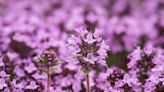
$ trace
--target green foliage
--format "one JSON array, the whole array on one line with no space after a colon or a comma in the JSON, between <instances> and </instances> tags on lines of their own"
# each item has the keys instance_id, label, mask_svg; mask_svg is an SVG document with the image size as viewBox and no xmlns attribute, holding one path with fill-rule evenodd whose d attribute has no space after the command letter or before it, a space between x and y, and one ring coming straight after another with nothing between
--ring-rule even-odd
<instances>
[{"instance_id":1,"label":"green foliage","mask_svg":"<svg viewBox=\"0 0 164 92\"><path fill-rule=\"evenodd\" d=\"M85 74L89 74L91 70L90 68L85 68L87 69L83 69L83 71Z\"/></svg>"},{"instance_id":2,"label":"green foliage","mask_svg":"<svg viewBox=\"0 0 164 92\"><path fill-rule=\"evenodd\" d=\"M128 60L127 58L128 52L124 51L116 53L109 53L108 55L109 57L107 59L107 63L109 67L114 65L119 67L125 70L126 72L128 70L126 64L127 66Z\"/></svg>"}]
</instances>

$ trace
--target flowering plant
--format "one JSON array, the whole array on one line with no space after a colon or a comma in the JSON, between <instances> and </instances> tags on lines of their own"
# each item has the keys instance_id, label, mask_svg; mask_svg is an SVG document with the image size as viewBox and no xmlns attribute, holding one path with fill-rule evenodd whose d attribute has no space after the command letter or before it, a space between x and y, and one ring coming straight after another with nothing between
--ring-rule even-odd
<instances>
[{"instance_id":1,"label":"flowering plant","mask_svg":"<svg viewBox=\"0 0 164 92\"><path fill-rule=\"evenodd\" d=\"M84 92L88 91L89 92L164 92L164 21L163 0L0 0L0 92Z\"/></svg>"}]
</instances>

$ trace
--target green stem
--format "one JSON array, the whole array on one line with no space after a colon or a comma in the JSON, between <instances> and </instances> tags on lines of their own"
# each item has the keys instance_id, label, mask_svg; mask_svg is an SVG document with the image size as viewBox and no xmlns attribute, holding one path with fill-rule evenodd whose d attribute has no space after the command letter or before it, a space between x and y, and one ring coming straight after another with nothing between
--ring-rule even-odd
<instances>
[{"instance_id":1,"label":"green stem","mask_svg":"<svg viewBox=\"0 0 164 92\"><path fill-rule=\"evenodd\" d=\"M50 84L50 70L48 66L47 70L48 74L47 72L48 79L47 77L47 92L49 92Z\"/></svg>"},{"instance_id":2,"label":"green stem","mask_svg":"<svg viewBox=\"0 0 164 92\"><path fill-rule=\"evenodd\" d=\"M89 73L86 74L87 86L87 92L91 92L90 84L89 77Z\"/></svg>"}]
</instances>

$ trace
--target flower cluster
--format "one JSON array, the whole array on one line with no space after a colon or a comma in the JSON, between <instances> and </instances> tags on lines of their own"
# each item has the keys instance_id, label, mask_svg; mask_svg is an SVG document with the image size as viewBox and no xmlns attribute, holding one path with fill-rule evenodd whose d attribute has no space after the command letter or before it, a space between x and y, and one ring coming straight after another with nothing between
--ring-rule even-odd
<instances>
[{"instance_id":1,"label":"flower cluster","mask_svg":"<svg viewBox=\"0 0 164 92\"><path fill-rule=\"evenodd\" d=\"M47 50L46 48L40 56L39 59L40 59L40 63L41 63L43 67L52 67L58 64L57 54L54 49L48 48Z\"/></svg>"},{"instance_id":2,"label":"flower cluster","mask_svg":"<svg viewBox=\"0 0 164 92\"><path fill-rule=\"evenodd\" d=\"M161 83L164 83L163 78L164 78L163 74L164 70L163 62L164 58L162 57L164 56L163 51L162 49L153 48L151 45L146 46L144 49L139 48L139 47L135 50L129 55L130 62L128 63L128 67L130 70L130 72L132 72L136 73L136 76L134 77L138 78L139 81L141 85L140 85L139 89L145 91L151 92L153 91L162 92L163 88L163 84Z\"/></svg>"},{"instance_id":3,"label":"flower cluster","mask_svg":"<svg viewBox=\"0 0 164 92\"><path fill-rule=\"evenodd\" d=\"M69 51L67 52L70 52L69 57L72 57L73 59L77 59L78 63L84 68L89 68L93 65L95 64L99 64L106 65L106 61L107 53L109 49L109 47L106 43L105 40L103 40L99 33L102 30L96 29L92 31L89 31L85 29L81 28L77 28L79 29L76 29L76 34L72 35L71 36L68 40L68 49Z\"/></svg>"}]
</instances>

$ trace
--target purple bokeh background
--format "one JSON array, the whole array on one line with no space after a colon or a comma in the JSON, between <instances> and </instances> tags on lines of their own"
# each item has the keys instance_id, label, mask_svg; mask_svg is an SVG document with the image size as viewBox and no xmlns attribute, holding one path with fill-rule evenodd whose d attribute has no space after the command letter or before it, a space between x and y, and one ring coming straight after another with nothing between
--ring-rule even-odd
<instances>
[{"instance_id":1,"label":"purple bokeh background","mask_svg":"<svg viewBox=\"0 0 164 92\"><path fill-rule=\"evenodd\" d=\"M164 92L164 6L164 0L0 0L0 92L46 92L46 83L47 75L39 69L37 56L41 54L44 49L51 47L55 48L58 54L60 59L63 63L57 66L54 70L55 73L51 75L51 82L50 92L86 92L86 82L84 74L81 70L80 65L75 63L67 58L66 57L70 56L67 46L69 37L75 33L76 28L84 27L88 30L99 30L99 34L107 43L110 48L106 61L108 65L108 68L98 64L96 70L91 71L90 76L90 82L93 92ZM110 80L113 80L112 84Z\"/></svg>"}]
</instances>

